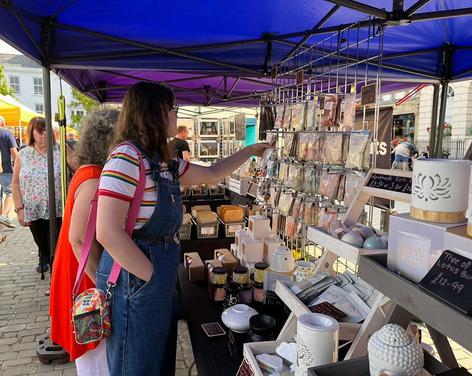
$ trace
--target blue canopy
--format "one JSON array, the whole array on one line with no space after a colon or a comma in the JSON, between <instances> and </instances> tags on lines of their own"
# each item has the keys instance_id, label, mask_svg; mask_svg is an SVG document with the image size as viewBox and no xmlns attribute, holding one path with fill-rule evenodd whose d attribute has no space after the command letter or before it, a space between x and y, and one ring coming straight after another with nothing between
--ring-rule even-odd
<instances>
[{"instance_id":1,"label":"blue canopy","mask_svg":"<svg viewBox=\"0 0 472 376\"><path fill-rule=\"evenodd\" d=\"M239 104L253 101L253 95L270 89L272 68L303 42L306 47L339 30L340 26L363 21L369 15L378 19L385 24L383 55L384 66L383 77L387 82L432 82L470 78L472 74L472 0L404 0L403 11L392 9L393 0L317 0L282 0L260 1L249 0L217 1L213 0L168 2L151 0L131 1L91 0L0 0L0 38L39 63L48 66L80 90L101 101L120 101L126 90L133 82L143 79L170 83L176 92L180 103L218 104L237 99ZM442 64L447 56L451 66Z\"/></svg>"}]
</instances>

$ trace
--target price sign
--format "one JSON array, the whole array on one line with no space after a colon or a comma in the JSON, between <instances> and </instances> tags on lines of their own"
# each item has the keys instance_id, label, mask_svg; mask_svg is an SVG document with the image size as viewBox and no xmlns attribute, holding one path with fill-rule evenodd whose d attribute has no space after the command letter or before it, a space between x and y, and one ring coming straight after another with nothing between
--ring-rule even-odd
<instances>
[{"instance_id":1,"label":"price sign","mask_svg":"<svg viewBox=\"0 0 472 376\"><path fill-rule=\"evenodd\" d=\"M201 227L201 234L204 235L214 235L215 233L215 227L211 226L213 227Z\"/></svg>"},{"instance_id":2,"label":"price sign","mask_svg":"<svg viewBox=\"0 0 472 376\"><path fill-rule=\"evenodd\" d=\"M399 193L411 194L412 181L411 177L400 176L386 175L375 173L373 173L370 178L367 185L368 187L392 191Z\"/></svg>"},{"instance_id":3,"label":"price sign","mask_svg":"<svg viewBox=\"0 0 472 376\"><path fill-rule=\"evenodd\" d=\"M451 304L466 314L471 315L472 311L472 260L449 250L445 250L433 267L420 282L420 286L426 290Z\"/></svg>"}]
</instances>

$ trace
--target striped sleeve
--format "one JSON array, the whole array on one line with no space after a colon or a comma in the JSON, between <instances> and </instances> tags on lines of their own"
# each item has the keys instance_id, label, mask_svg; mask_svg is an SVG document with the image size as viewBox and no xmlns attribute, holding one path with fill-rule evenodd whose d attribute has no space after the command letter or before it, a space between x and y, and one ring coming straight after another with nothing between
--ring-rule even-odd
<instances>
[{"instance_id":1,"label":"striped sleeve","mask_svg":"<svg viewBox=\"0 0 472 376\"><path fill-rule=\"evenodd\" d=\"M99 195L112 197L126 201L131 202L134 196L139 179L139 156L136 150L131 145L123 144L116 147L112 152L109 159L103 169L99 186Z\"/></svg>"}]
</instances>

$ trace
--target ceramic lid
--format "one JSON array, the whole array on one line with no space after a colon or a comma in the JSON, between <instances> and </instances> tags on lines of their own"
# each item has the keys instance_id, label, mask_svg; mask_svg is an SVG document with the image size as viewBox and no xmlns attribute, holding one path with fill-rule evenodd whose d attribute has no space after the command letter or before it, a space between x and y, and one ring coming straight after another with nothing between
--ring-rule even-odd
<instances>
[{"instance_id":1,"label":"ceramic lid","mask_svg":"<svg viewBox=\"0 0 472 376\"><path fill-rule=\"evenodd\" d=\"M388 345L396 347L401 347L408 346L411 342L411 338L402 327L394 324L386 324L382 329L378 331L377 335L380 341Z\"/></svg>"}]
</instances>

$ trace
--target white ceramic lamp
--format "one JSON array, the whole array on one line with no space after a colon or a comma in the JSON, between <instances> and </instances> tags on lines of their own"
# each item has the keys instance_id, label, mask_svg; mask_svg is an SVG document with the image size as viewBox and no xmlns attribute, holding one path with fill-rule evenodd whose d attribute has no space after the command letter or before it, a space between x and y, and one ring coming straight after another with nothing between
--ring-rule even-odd
<instances>
[{"instance_id":1,"label":"white ceramic lamp","mask_svg":"<svg viewBox=\"0 0 472 376\"><path fill-rule=\"evenodd\" d=\"M326 315L315 313L305 313L299 316L297 324L297 365L296 376L306 376L308 368L330 363L338 361L339 324L335 319Z\"/></svg>"},{"instance_id":2,"label":"white ceramic lamp","mask_svg":"<svg viewBox=\"0 0 472 376\"><path fill-rule=\"evenodd\" d=\"M411 204L410 214L414 218L424 221L446 223L459 223L464 222L468 204L469 180L472 162L464 160L432 159L416 159L414 163L412 183Z\"/></svg>"}]
</instances>

